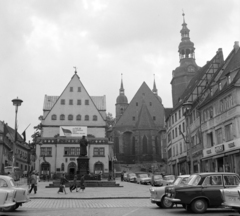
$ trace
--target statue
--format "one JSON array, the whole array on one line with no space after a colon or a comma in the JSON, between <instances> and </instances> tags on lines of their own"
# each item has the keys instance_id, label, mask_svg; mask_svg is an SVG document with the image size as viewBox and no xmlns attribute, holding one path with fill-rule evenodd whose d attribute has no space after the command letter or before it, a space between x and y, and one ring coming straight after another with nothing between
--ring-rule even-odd
<instances>
[{"instance_id":1,"label":"statue","mask_svg":"<svg viewBox=\"0 0 240 216\"><path fill-rule=\"evenodd\" d=\"M87 154L87 148L88 142L85 138L85 136L82 136L82 139L80 141L80 156L86 156Z\"/></svg>"}]
</instances>

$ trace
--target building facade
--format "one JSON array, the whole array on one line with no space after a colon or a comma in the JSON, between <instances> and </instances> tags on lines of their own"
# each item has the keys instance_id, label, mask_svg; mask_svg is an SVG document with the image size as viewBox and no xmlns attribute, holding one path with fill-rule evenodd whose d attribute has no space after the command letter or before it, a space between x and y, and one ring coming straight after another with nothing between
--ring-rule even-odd
<instances>
[{"instance_id":1,"label":"building facade","mask_svg":"<svg viewBox=\"0 0 240 216\"><path fill-rule=\"evenodd\" d=\"M111 159L110 155L112 144L105 138L106 130L106 96L90 96L80 80L80 79L75 70L75 73L66 87L60 96L51 96L45 95L43 110L43 115L40 117L41 121L41 132L40 143L36 148L36 152L38 159L36 162L36 169L42 174L46 174L63 172L72 175L76 174L78 165L77 160L80 154L80 147L79 143L82 136L85 135L89 142L87 155L89 158L89 171L92 173L96 173L101 171L105 176L110 172L109 162Z\"/></svg>"}]
</instances>

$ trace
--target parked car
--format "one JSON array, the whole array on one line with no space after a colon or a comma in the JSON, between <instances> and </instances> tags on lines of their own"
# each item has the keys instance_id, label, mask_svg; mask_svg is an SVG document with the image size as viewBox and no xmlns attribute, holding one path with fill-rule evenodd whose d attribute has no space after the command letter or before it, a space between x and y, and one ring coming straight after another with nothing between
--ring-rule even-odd
<instances>
[{"instance_id":1,"label":"parked car","mask_svg":"<svg viewBox=\"0 0 240 216\"><path fill-rule=\"evenodd\" d=\"M3 190L1 187L0 189L0 208L5 208L13 206L17 203L14 202L14 198L16 191L13 192L12 190Z\"/></svg>"},{"instance_id":2,"label":"parked car","mask_svg":"<svg viewBox=\"0 0 240 216\"><path fill-rule=\"evenodd\" d=\"M138 184L149 184L151 182L151 178L149 177L147 173L138 173L140 174L136 174L136 178L137 176L136 181Z\"/></svg>"},{"instance_id":3,"label":"parked car","mask_svg":"<svg viewBox=\"0 0 240 216\"><path fill-rule=\"evenodd\" d=\"M165 187L167 186L164 186L160 187L153 187L149 189L150 191L150 196L151 202L162 208L172 208L174 204L174 203L170 201L165 199L166 196L165 191ZM177 177L172 186L181 186L186 184L190 175L181 175Z\"/></svg>"},{"instance_id":4,"label":"parked car","mask_svg":"<svg viewBox=\"0 0 240 216\"><path fill-rule=\"evenodd\" d=\"M211 173L199 173L191 175L186 186L180 187L174 187L168 186L165 190L167 196L166 199L174 203L182 204L185 209L190 212L192 211L196 213L204 213L208 208L215 207L219 207L222 205L223 201L220 190L226 188L231 187L235 187L239 184L240 180L238 175L234 173L218 172L213 172ZM228 178L233 178L235 184L230 186L226 184L225 179L230 179Z\"/></svg>"},{"instance_id":5,"label":"parked car","mask_svg":"<svg viewBox=\"0 0 240 216\"><path fill-rule=\"evenodd\" d=\"M127 173L127 181L130 182L136 182L137 177L135 173Z\"/></svg>"},{"instance_id":6,"label":"parked car","mask_svg":"<svg viewBox=\"0 0 240 216\"><path fill-rule=\"evenodd\" d=\"M29 200L29 198L27 194L27 190L23 188L16 186L14 181L12 177L8 176L0 175L0 188L8 192L8 191L12 191L12 192L14 195L14 199L15 205L14 205L7 207L2 207L3 211L12 211L16 209L24 203L28 202Z\"/></svg>"},{"instance_id":7,"label":"parked car","mask_svg":"<svg viewBox=\"0 0 240 216\"><path fill-rule=\"evenodd\" d=\"M239 186L232 188L230 188L220 189L222 196L223 201L222 205L228 208L230 208L234 209L240 213L240 184L237 185ZM224 178L225 184L226 186L230 186L235 185L240 182L234 182L238 179L232 177Z\"/></svg>"},{"instance_id":8,"label":"parked car","mask_svg":"<svg viewBox=\"0 0 240 216\"><path fill-rule=\"evenodd\" d=\"M164 179L160 181L162 181L162 185L165 186L172 184L175 180L175 176L173 175L167 175L162 178Z\"/></svg>"},{"instance_id":9,"label":"parked car","mask_svg":"<svg viewBox=\"0 0 240 216\"><path fill-rule=\"evenodd\" d=\"M151 185L154 186L163 186L163 181L162 183L163 177L163 176L159 174L155 175L156 174L152 175L151 180Z\"/></svg>"}]
</instances>

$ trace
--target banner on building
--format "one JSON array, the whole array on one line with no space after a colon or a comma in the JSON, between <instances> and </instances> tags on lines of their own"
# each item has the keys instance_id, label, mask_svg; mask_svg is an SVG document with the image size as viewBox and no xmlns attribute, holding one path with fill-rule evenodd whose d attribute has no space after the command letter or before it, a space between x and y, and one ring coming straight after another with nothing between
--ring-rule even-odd
<instances>
[{"instance_id":1,"label":"banner on building","mask_svg":"<svg viewBox=\"0 0 240 216\"><path fill-rule=\"evenodd\" d=\"M60 126L60 136L73 137L78 137L87 136L87 127L71 126Z\"/></svg>"}]
</instances>

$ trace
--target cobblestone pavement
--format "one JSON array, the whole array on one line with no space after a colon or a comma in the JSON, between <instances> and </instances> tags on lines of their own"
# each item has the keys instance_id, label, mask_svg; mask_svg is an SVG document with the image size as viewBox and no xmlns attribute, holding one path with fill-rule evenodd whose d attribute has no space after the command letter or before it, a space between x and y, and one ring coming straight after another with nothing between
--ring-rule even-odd
<instances>
[{"instance_id":1,"label":"cobblestone pavement","mask_svg":"<svg viewBox=\"0 0 240 216\"><path fill-rule=\"evenodd\" d=\"M23 204L21 208L48 209L55 209L64 208L62 209L71 208L111 208L132 207L150 207L154 206L150 201L149 199L122 199L116 200L110 199L106 199L96 200L98 199L92 200L85 200L65 199L35 199L30 202Z\"/></svg>"}]
</instances>

